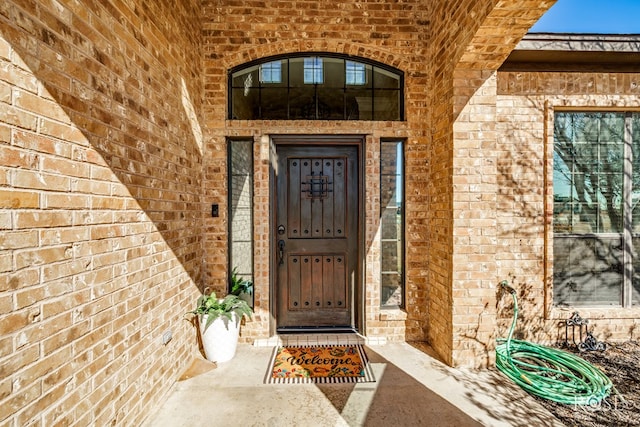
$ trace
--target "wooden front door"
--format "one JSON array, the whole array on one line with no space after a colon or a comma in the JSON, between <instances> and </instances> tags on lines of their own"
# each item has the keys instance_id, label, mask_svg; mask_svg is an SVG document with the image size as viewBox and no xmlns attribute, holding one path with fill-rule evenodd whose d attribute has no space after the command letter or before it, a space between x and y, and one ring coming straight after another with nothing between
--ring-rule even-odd
<instances>
[{"instance_id":1,"label":"wooden front door","mask_svg":"<svg viewBox=\"0 0 640 427\"><path fill-rule=\"evenodd\" d=\"M275 240L276 294L277 326L278 330L314 328L338 328L351 329L355 328L354 309L354 289L359 280L359 211L359 181L358 146L348 145L315 145L311 146L277 145L277 183L276 192L277 202Z\"/></svg>"}]
</instances>

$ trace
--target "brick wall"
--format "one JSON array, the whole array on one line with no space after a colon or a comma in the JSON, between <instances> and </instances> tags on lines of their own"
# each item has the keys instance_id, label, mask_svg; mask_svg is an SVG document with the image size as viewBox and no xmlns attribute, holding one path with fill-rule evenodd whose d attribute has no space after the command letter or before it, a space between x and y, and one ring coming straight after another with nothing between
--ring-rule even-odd
<instances>
[{"instance_id":1,"label":"brick wall","mask_svg":"<svg viewBox=\"0 0 640 427\"><path fill-rule=\"evenodd\" d=\"M367 134L364 156L367 334L428 341L448 364L485 364L494 338L493 318L505 318L497 309L495 282L520 267L519 280L529 285L525 305L545 308L544 261L536 251L544 246L539 216L544 200L538 192L540 164L524 164L511 143L512 136L524 142L523 150L539 154L540 142L528 136L545 132L543 103L635 103L636 86L632 75L584 75L579 90L566 79L538 74L495 74L495 70L523 34L554 1L549 0L477 1L335 2L307 1L295 2L225 1L151 2L139 0L33 2L12 0L0 4L0 422L7 425L44 424L138 424L163 397L195 349L194 330L181 316L192 306L200 285L223 289L227 282L227 136L254 139L254 218L268 218L271 200L269 181L271 148L268 134ZM226 73L229 68L264 56L307 51L340 53L371 59L399 68L405 73L406 122L246 122L226 120ZM406 312L380 312L379 306L379 140L387 137L406 138ZM268 221L256 221L254 232L256 318L242 331L245 340L270 333L269 258L271 232ZM600 317L614 336L621 336L633 321ZM619 97L597 95L605 87L627 88ZM160 337L165 330L173 330L173 341L162 347ZM220 204L220 218L207 216L210 203ZM569 87L576 91L575 97L552 97ZM550 336L552 318L538 329ZM532 210L529 217L519 216L523 208Z\"/></svg>"},{"instance_id":2,"label":"brick wall","mask_svg":"<svg viewBox=\"0 0 640 427\"><path fill-rule=\"evenodd\" d=\"M497 126L498 134L498 241L496 257L498 261L498 276L507 280L518 289L521 306L520 331L525 338L554 344L565 331L557 325L571 316L572 310L552 307L552 295L553 235L551 225L553 214L553 129L550 122L555 108L608 110L612 108L636 110L640 105L640 73L585 73L504 72L498 74ZM590 329L599 340L618 341L637 338L639 308L609 309L579 308L581 317L590 319ZM499 306L499 315L504 331L510 319L509 299L505 297Z\"/></svg>"},{"instance_id":3,"label":"brick wall","mask_svg":"<svg viewBox=\"0 0 640 427\"><path fill-rule=\"evenodd\" d=\"M201 49L197 2L92 1L80 2L63 0L55 2L5 1L0 5L0 424L10 426L37 425L136 425L162 400L195 349L193 329L181 316L192 307L202 273L202 208L200 202L202 152L198 121L202 106ZM164 347L160 335L170 329L174 339Z\"/></svg>"}]
</instances>

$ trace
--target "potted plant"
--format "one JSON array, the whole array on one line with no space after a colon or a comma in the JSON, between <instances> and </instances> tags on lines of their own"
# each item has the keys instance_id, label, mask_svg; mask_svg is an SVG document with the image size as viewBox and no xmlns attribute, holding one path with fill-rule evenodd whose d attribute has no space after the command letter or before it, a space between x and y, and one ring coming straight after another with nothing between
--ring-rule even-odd
<instances>
[{"instance_id":1,"label":"potted plant","mask_svg":"<svg viewBox=\"0 0 640 427\"><path fill-rule=\"evenodd\" d=\"M252 307L253 305L253 286L252 282L243 278L239 276L237 272L237 268L234 268L232 272L230 280L231 284L231 294L238 296L245 301Z\"/></svg>"},{"instance_id":2,"label":"potted plant","mask_svg":"<svg viewBox=\"0 0 640 427\"><path fill-rule=\"evenodd\" d=\"M216 296L215 292L205 293L198 298L196 309L188 313L197 316L200 334L206 359L213 362L226 362L234 357L236 350L241 322L244 316L251 318L252 309L246 302L236 295L230 294L221 299Z\"/></svg>"}]
</instances>

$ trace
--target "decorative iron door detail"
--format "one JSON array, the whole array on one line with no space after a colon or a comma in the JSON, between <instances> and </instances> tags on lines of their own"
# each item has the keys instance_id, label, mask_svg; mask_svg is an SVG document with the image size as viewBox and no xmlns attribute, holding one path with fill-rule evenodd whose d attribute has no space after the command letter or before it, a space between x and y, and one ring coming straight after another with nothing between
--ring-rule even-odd
<instances>
[{"instance_id":1,"label":"decorative iron door detail","mask_svg":"<svg viewBox=\"0 0 640 427\"><path fill-rule=\"evenodd\" d=\"M357 146L305 146L277 145L278 161L276 223L284 225L280 230L284 232L276 237L283 243L278 246L276 292L277 325L279 329L295 328L354 327L353 308L354 285L359 276L358 267L358 177Z\"/></svg>"},{"instance_id":2,"label":"decorative iron door detail","mask_svg":"<svg viewBox=\"0 0 640 427\"><path fill-rule=\"evenodd\" d=\"M287 159L286 171L290 181L286 191L288 201L287 214L289 238L320 238L345 237L346 193L345 188L347 176L345 172L346 157L330 158L300 158L294 157Z\"/></svg>"},{"instance_id":3,"label":"decorative iron door detail","mask_svg":"<svg viewBox=\"0 0 640 427\"><path fill-rule=\"evenodd\" d=\"M305 195L306 198L312 199L323 199L328 197L328 193L332 191L329 186L333 183L328 181L329 176L323 175L313 175L313 170L311 175L306 177L306 182L302 182L303 186L302 191Z\"/></svg>"}]
</instances>

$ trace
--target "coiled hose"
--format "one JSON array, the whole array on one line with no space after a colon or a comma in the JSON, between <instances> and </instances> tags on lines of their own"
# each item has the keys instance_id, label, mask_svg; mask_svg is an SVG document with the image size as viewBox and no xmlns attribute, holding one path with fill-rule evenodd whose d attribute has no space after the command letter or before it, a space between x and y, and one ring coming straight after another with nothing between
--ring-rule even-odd
<instances>
[{"instance_id":1,"label":"coiled hose","mask_svg":"<svg viewBox=\"0 0 640 427\"><path fill-rule=\"evenodd\" d=\"M497 368L527 392L559 403L575 405L596 405L609 395L613 386L611 381L602 371L585 360L569 352L524 341L512 339L518 315L516 292L505 280L499 284L512 295L514 304L514 313L507 339L499 338L496 350L496 364Z\"/></svg>"}]
</instances>

